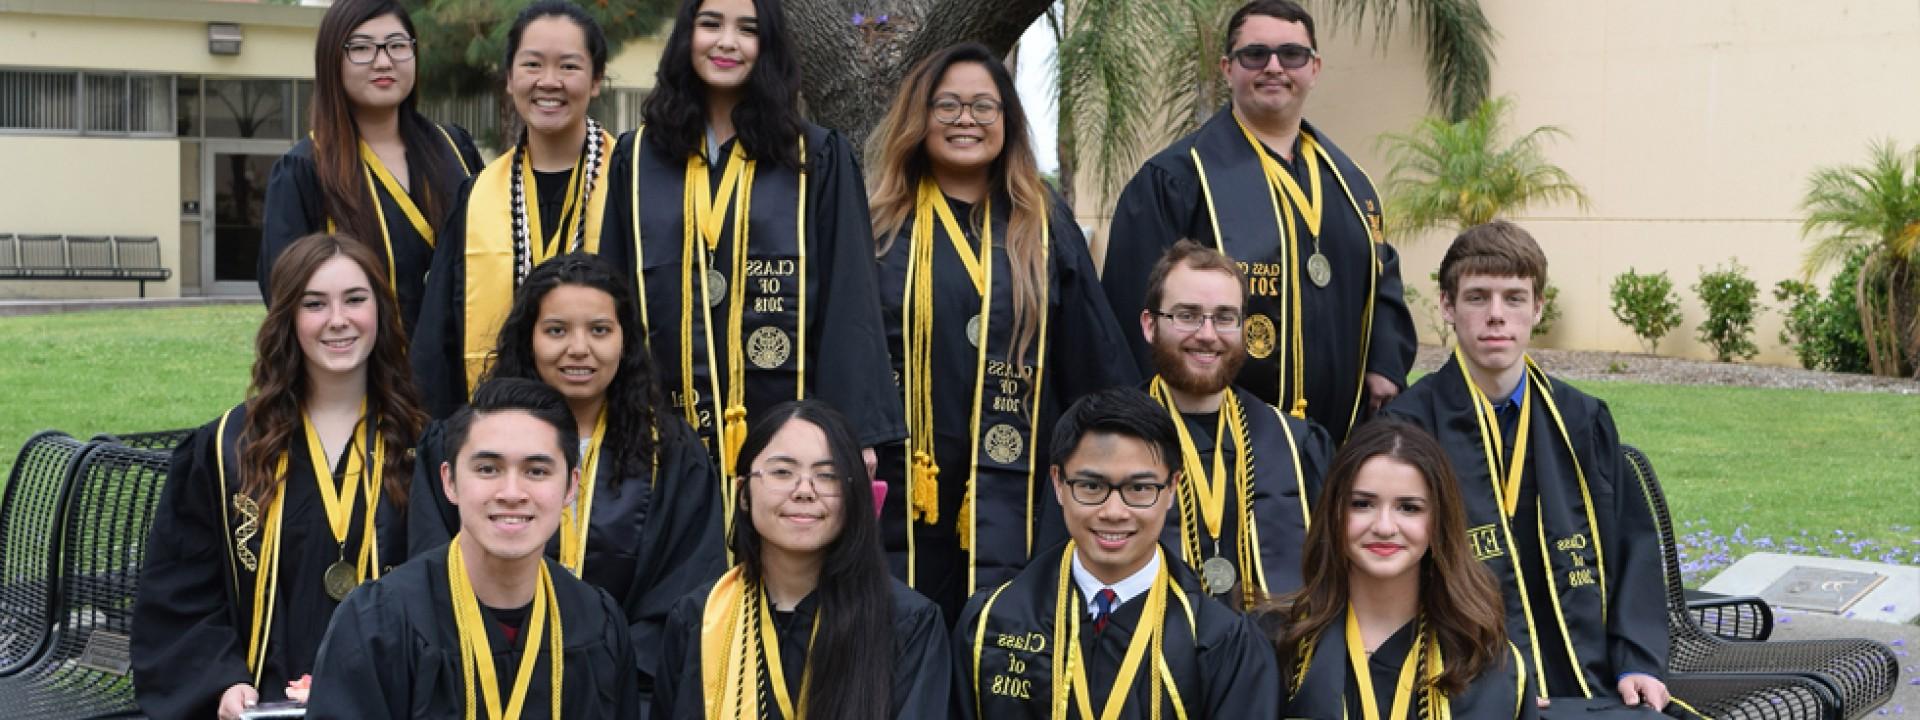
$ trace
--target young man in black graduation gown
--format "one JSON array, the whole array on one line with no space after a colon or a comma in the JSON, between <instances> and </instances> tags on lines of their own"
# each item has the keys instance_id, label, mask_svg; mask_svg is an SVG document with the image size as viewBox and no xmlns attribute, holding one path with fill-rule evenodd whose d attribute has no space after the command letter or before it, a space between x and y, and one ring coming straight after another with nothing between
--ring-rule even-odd
<instances>
[{"instance_id":1,"label":"young man in black graduation gown","mask_svg":"<svg viewBox=\"0 0 1920 720\"><path fill-rule=\"evenodd\" d=\"M1448 451L1466 500L1469 530L1476 554L1502 581L1510 637L1531 667L1541 697L1619 697L1623 703L1667 707L1669 697L1663 681L1669 641L1658 533L1642 487L1624 464L1614 423L1605 403L1547 374L1526 355L1531 333L1541 313L1548 261L1532 237L1512 223L1497 221L1468 229L1453 241L1440 266L1441 306L1459 341L1451 361L1397 397L1385 411L1430 430Z\"/></svg>"},{"instance_id":2,"label":"young man in black graduation gown","mask_svg":"<svg viewBox=\"0 0 1920 720\"><path fill-rule=\"evenodd\" d=\"M1100 717L1274 718L1280 714L1280 684L1271 646L1252 622L1206 595L1193 574L1158 542L1180 476L1172 459L1180 454L1176 431L1165 410L1138 389L1116 388L1084 397L1062 416L1054 433L1052 481L1072 540L1039 555L1011 581L973 596L955 627L957 688L953 717L977 719Z\"/></svg>"},{"instance_id":3,"label":"young man in black graduation gown","mask_svg":"<svg viewBox=\"0 0 1920 720\"><path fill-rule=\"evenodd\" d=\"M1369 177L1319 129L1303 120L1304 103L1320 72L1311 16L1290 0L1254 0L1237 11L1228 26L1226 53L1219 62L1233 100L1193 134L1179 140L1147 162L1123 190L1116 203L1102 277L1111 304L1124 326L1143 305L1147 275L1165 248L1182 238L1194 238L1240 261L1251 289L1244 335L1249 357L1237 384L1292 415L1314 419L1338 441L1402 387L1416 351L1416 334L1403 297L1397 253L1380 239L1380 203ZM1136 341L1133 348L1142 371L1151 367L1148 344Z\"/></svg>"},{"instance_id":4,"label":"young man in black graduation gown","mask_svg":"<svg viewBox=\"0 0 1920 720\"><path fill-rule=\"evenodd\" d=\"M459 507L463 531L449 545L413 559L378 582L355 590L335 615L316 662L307 718L456 718L460 717L633 718L641 711L632 649L622 611L605 592L580 580L542 553L578 485L577 432L564 398L542 382L508 378L480 386L471 405L450 419L447 435L455 457L441 466L443 490Z\"/></svg>"},{"instance_id":5,"label":"young man in black graduation gown","mask_svg":"<svg viewBox=\"0 0 1920 720\"><path fill-rule=\"evenodd\" d=\"M1174 245L1151 271L1145 307L1137 320L1151 347L1156 373L1147 390L1179 424L1182 479L1161 541L1201 579L1202 588L1229 606L1246 610L1267 596L1291 592L1301 587L1301 553L1312 498L1317 497L1332 448L1324 430L1311 421L1284 415L1246 390L1230 385L1245 359L1243 326L1246 281L1235 263L1217 251L1187 240Z\"/></svg>"}]
</instances>

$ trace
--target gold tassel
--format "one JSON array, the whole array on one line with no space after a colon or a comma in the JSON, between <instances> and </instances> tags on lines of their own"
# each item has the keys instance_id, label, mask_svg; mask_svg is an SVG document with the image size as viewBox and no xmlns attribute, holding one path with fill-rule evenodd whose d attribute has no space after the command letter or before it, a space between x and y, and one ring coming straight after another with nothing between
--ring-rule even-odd
<instances>
[{"instance_id":1,"label":"gold tassel","mask_svg":"<svg viewBox=\"0 0 1920 720\"><path fill-rule=\"evenodd\" d=\"M746 411L742 405L731 405L724 411L723 438L723 456L726 462L732 462L737 457L744 442L747 434Z\"/></svg>"},{"instance_id":2,"label":"gold tassel","mask_svg":"<svg viewBox=\"0 0 1920 720\"><path fill-rule=\"evenodd\" d=\"M936 524L939 518L938 467L929 451L915 451L913 454L910 483L911 517L929 525Z\"/></svg>"},{"instance_id":3,"label":"gold tassel","mask_svg":"<svg viewBox=\"0 0 1920 720\"><path fill-rule=\"evenodd\" d=\"M966 492L963 496L962 504L959 509L955 524L960 550L971 552L971 524L973 495L975 488L971 480Z\"/></svg>"}]
</instances>

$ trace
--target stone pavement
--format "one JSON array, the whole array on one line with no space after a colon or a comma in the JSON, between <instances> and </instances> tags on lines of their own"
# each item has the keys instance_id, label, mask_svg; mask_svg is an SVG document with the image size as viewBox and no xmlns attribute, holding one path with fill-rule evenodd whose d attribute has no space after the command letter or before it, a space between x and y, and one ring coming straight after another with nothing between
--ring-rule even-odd
<instances>
[{"instance_id":1,"label":"stone pavement","mask_svg":"<svg viewBox=\"0 0 1920 720\"><path fill-rule=\"evenodd\" d=\"M1775 608L1775 627L1770 640L1798 640L1844 638L1866 638L1890 645L1898 658L1900 671L1894 696L1886 705L1866 717L1905 717L1920 718L1920 651L1920 625L1891 623L1847 618L1820 613Z\"/></svg>"}]
</instances>

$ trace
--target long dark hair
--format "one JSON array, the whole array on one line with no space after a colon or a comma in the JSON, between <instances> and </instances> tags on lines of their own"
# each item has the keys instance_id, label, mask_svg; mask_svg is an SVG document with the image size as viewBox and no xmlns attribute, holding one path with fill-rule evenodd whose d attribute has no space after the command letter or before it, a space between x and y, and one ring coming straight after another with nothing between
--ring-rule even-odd
<instances>
[{"instance_id":1,"label":"long dark hair","mask_svg":"<svg viewBox=\"0 0 1920 720\"><path fill-rule=\"evenodd\" d=\"M787 30L780 0L753 0L757 21L758 53L744 89L744 98L730 113L738 139L749 158L787 168L796 168L803 160L794 147L807 125L800 113L800 68ZM667 159L685 158L703 145L707 120L707 88L694 70L691 45L696 16L704 0L682 0L657 69L655 87L643 104L643 119L648 128L645 135Z\"/></svg>"},{"instance_id":2,"label":"long dark hair","mask_svg":"<svg viewBox=\"0 0 1920 720\"><path fill-rule=\"evenodd\" d=\"M387 15L395 16L410 36L418 37L409 14L398 0L339 0L328 9L318 30L315 48L315 80L309 104L316 174L322 190L322 207L327 217L333 219L341 233L374 244L385 233L369 194L359 148L361 138L340 73L345 59L344 45L354 29L370 20ZM442 210L451 207L455 187L445 187L434 181L444 176L453 151L438 128L417 110L419 47L415 50L415 86L397 108L400 135L407 149L410 194L436 230L443 220Z\"/></svg>"},{"instance_id":3,"label":"long dark hair","mask_svg":"<svg viewBox=\"0 0 1920 720\"><path fill-rule=\"evenodd\" d=\"M559 286L580 286L602 291L612 298L623 341L622 353L614 378L606 390L607 444L620 449L609 472L600 473L601 481L617 486L621 478L641 475L655 460L658 446L657 409L660 396L633 290L607 261L592 253L578 252L555 257L534 269L515 294L511 308L499 332L485 379L520 378L541 381L531 346L543 299Z\"/></svg>"},{"instance_id":4,"label":"long dark hair","mask_svg":"<svg viewBox=\"0 0 1920 720\"><path fill-rule=\"evenodd\" d=\"M1014 313L1014 341L1009 347L1015 357L1021 356L1037 336L1042 308L1039 294L1047 281L1043 238L1051 207L1051 194L1039 174L1030 136L1029 123L1008 68L985 45L969 42L955 45L926 58L909 71L885 117L869 137L867 151L871 217L878 255L885 255L916 207L919 182L933 171L924 144L932 126L930 119L933 94L950 68L965 63L979 64L990 74L1000 98L1004 145L990 167L990 187L1008 194L1012 202L1004 241L1014 271L1010 279ZM973 224L979 226L985 203L975 206Z\"/></svg>"},{"instance_id":5,"label":"long dark hair","mask_svg":"<svg viewBox=\"0 0 1920 720\"><path fill-rule=\"evenodd\" d=\"M427 420L412 379L406 336L400 325L398 305L387 282L383 263L366 244L340 235L312 234L297 240L280 255L271 270L269 308L256 336L256 354L238 455L241 492L264 507L283 481L275 471L281 456L289 451L303 422L303 404L311 386L296 329L296 316L308 282L321 265L341 255L356 263L367 276L375 300L378 326L372 352L367 360L366 407L369 416L377 419L377 430L387 447L382 479L386 501L404 510L412 473L411 449ZM331 468L315 468L315 473L328 473Z\"/></svg>"},{"instance_id":6,"label":"long dark hair","mask_svg":"<svg viewBox=\"0 0 1920 720\"><path fill-rule=\"evenodd\" d=\"M817 589L819 626L808 656L814 678L826 679L811 689L806 715L821 718L882 719L890 713L892 649L892 607L890 581L881 549L871 483L858 442L845 417L822 400L786 401L763 412L752 425L734 465L740 469L732 548L752 586L763 586L761 539L754 527L749 506L746 469L765 449L777 432L791 422L808 422L823 431L835 470L843 476L840 532L827 549Z\"/></svg>"},{"instance_id":7,"label":"long dark hair","mask_svg":"<svg viewBox=\"0 0 1920 720\"><path fill-rule=\"evenodd\" d=\"M595 79L603 79L609 58L609 45L603 30L595 19L581 7L568 0L539 0L525 7L516 17L507 34L504 57L501 66L503 78L511 76L514 58L520 46L525 30L533 21L547 17L562 17L572 22L581 29L589 53Z\"/></svg>"},{"instance_id":8,"label":"long dark hair","mask_svg":"<svg viewBox=\"0 0 1920 720\"><path fill-rule=\"evenodd\" d=\"M1336 454L1314 509L1303 553L1304 584L1299 591L1254 610L1281 614L1283 630L1274 639L1284 678L1291 685L1300 642L1328 630L1348 609L1352 563L1346 549L1350 499L1360 468L1376 457L1392 458L1417 470L1426 481L1429 498L1429 548L1420 562L1420 608L1445 657L1445 670L1434 682L1443 693L1457 694L1485 670L1498 667L1508 658L1505 609L1496 579L1472 554L1466 528L1464 499L1443 449L1426 430L1401 420L1377 419L1358 427Z\"/></svg>"}]
</instances>

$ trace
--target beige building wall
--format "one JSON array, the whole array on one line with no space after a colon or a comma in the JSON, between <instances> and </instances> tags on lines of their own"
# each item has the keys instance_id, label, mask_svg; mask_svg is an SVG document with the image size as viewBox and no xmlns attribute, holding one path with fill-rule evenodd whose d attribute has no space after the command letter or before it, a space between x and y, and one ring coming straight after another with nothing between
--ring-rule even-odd
<instances>
[{"instance_id":1,"label":"beige building wall","mask_svg":"<svg viewBox=\"0 0 1920 720\"><path fill-rule=\"evenodd\" d=\"M0 65L77 69L97 69L233 76L312 77L313 32L325 10L317 8L206 2L199 0L0 0ZM243 33L242 53L234 56L214 56L208 51L208 22L239 22Z\"/></svg>"},{"instance_id":2,"label":"beige building wall","mask_svg":"<svg viewBox=\"0 0 1920 720\"><path fill-rule=\"evenodd\" d=\"M162 263L175 271L168 281L147 283L148 297L178 297L180 284L180 196L179 152L177 143L135 139L22 137L0 136L0 157L7 168L32 170L0 172L0 214L5 232L29 233L158 236ZM137 296L139 287L135 282L62 281L0 281L0 299L35 298L112 298Z\"/></svg>"},{"instance_id":3,"label":"beige building wall","mask_svg":"<svg viewBox=\"0 0 1920 720\"><path fill-rule=\"evenodd\" d=\"M1764 310L1753 338L1762 350L1757 362L1796 364L1791 351L1779 343L1780 317L1770 293L1779 279L1798 278L1806 242L1799 237L1800 201L1809 175L1819 166L1863 161L1869 142L1887 137L1908 148L1920 143L1920 94L1910 91L1920 69L1920 6L1908 0L1849 0L1813 5L1783 0L1717 0L1683 3L1631 0L1597 3L1568 0L1480 0L1498 33L1493 92L1515 98L1514 129L1557 124L1571 135L1548 149L1551 157L1584 185L1592 201L1586 212L1570 205L1539 207L1513 218L1532 231L1547 251L1564 316L1542 345L1567 348L1639 351L1639 343L1608 309L1611 277L1628 269L1668 272L1684 302L1685 322L1661 343L1661 353L1706 358L1710 350L1693 337L1705 314L1691 288L1701 270L1737 258L1760 287ZM1404 30L1385 48L1344 28L1320 29L1325 68L1307 113L1382 183L1389 169L1374 144L1379 133L1406 131L1427 109L1421 49ZM1437 266L1451 232L1401 243L1403 277L1437 299L1427 275ZM1104 228L1103 212L1082 217ZM1423 340L1436 341L1421 318Z\"/></svg>"}]
</instances>

